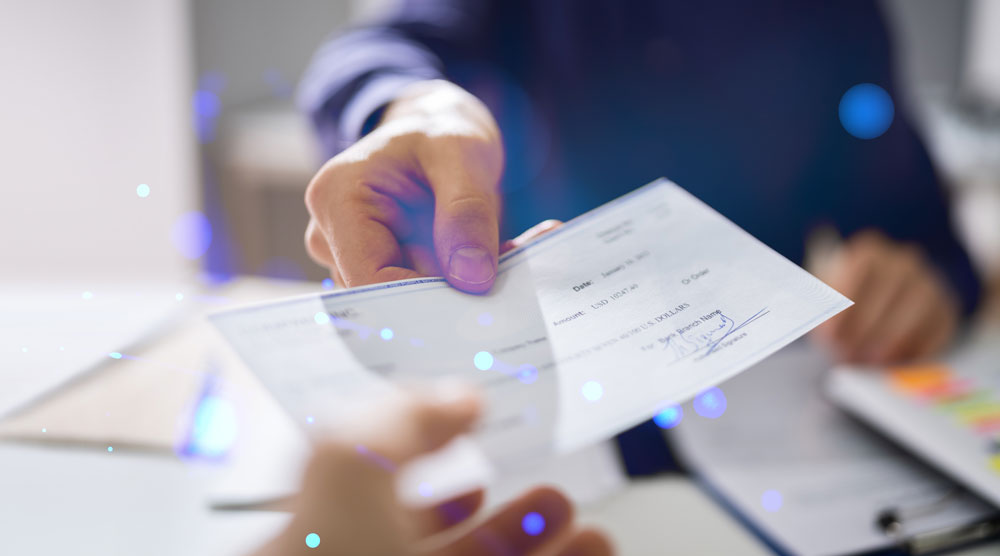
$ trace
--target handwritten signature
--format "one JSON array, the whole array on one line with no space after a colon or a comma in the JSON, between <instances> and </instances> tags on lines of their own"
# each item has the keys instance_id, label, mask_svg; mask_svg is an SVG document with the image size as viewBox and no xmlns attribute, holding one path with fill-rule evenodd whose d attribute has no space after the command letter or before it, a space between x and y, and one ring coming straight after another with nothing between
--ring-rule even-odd
<instances>
[{"instance_id":1,"label":"handwritten signature","mask_svg":"<svg viewBox=\"0 0 1000 556\"><path fill-rule=\"evenodd\" d=\"M715 351L726 338L769 313L769 310L765 307L739 324L721 312L718 315L718 323L707 329L699 329L697 333L693 334L682 332L668 336L665 340L664 349L670 349L674 354L676 362L698 352L703 351L700 358L708 356Z\"/></svg>"}]
</instances>

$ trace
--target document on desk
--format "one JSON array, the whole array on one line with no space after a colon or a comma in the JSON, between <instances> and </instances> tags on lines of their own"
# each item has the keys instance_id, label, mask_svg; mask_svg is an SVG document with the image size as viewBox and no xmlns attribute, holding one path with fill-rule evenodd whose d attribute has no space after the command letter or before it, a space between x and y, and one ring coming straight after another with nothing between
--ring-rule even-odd
<instances>
[{"instance_id":1,"label":"document on desk","mask_svg":"<svg viewBox=\"0 0 1000 556\"><path fill-rule=\"evenodd\" d=\"M606 438L647 419L669 404L682 402L749 367L850 305L850 301L766 246L673 183L661 179L583 215L531 243L501 257L495 287L486 295L467 295L452 288L441 278L413 279L267 303L216 314L212 321L289 413L306 429L336 422L351 402L402 384L450 377L478 385L486 397L487 412L470 440L499 468L556 452L566 452Z\"/></svg>"}]
</instances>

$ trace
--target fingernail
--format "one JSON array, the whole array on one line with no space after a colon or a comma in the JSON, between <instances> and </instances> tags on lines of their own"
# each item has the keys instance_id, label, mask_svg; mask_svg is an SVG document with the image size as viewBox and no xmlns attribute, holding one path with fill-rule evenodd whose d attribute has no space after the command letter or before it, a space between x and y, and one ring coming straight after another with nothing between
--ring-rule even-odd
<instances>
[{"instance_id":1,"label":"fingernail","mask_svg":"<svg viewBox=\"0 0 1000 556\"><path fill-rule=\"evenodd\" d=\"M494 279L495 273L492 258L489 252L480 247L467 246L459 248L452 252L449 262L449 275L453 278L469 284L482 284Z\"/></svg>"}]
</instances>

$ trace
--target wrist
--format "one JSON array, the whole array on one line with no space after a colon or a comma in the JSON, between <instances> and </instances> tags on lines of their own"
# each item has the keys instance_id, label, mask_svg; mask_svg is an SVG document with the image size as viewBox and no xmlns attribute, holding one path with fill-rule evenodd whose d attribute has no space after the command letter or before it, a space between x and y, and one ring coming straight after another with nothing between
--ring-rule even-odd
<instances>
[{"instance_id":1,"label":"wrist","mask_svg":"<svg viewBox=\"0 0 1000 556\"><path fill-rule=\"evenodd\" d=\"M378 124L379 126L398 121L419 121L422 128L433 134L453 134L472 133L499 142L500 134L498 126L487 106L475 96L453 83L439 79L414 82L401 89L394 100L387 105Z\"/></svg>"}]
</instances>

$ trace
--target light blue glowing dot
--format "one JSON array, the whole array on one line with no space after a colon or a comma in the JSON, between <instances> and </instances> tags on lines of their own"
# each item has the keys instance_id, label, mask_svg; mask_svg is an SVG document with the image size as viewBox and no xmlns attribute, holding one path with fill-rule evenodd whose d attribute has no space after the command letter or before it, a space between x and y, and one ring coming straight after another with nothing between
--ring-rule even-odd
<instances>
[{"instance_id":1,"label":"light blue glowing dot","mask_svg":"<svg viewBox=\"0 0 1000 556\"><path fill-rule=\"evenodd\" d=\"M653 421L662 429L670 429L678 425L681 421L683 416L683 412L681 407L677 405L670 405L659 412L653 417Z\"/></svg>"},{"instance_id":2,"label":"light blue glowing dot","mask_svg":"<svg viewBox=\"0 0 1000 556\"><path fill-rule=\"evenodd\" d=\"M108 354L110 358L115 359L120 359L124 356L119 352L111 352Z\"/></svg>"},{"instance_id":3,"label":"light blue glowing dot","mask_svg":"<svg viewBox=\"0 0 1000 556\"><path fill-rule=\"evenodd\" d=\"M308 548L317 548L320 544L321 540L319 535L315 533L309 533L305 538L305 542Z\"/></svg>"},{"instance_id":4,"label":"light blue glowing dot","mask_svg":"<svg viewBox=\"0 0 1000 556\"><path fill-rule=\"evenodd\" d=\"M335 288L334 287L334 282L331 278L327 278L322 281L322 288L327 290Z\"/></svg>"},{"instance_id":5,"label":"light blue glowing dot","mask_svg":"<svg viewBox=\"0 0 1000 556\"><path fill-rule=\"evenodd\" d=\"M178 301L178 302L183 300L184 298L184 294L179 292L175 294L175 300Z\"/></svg>"},{"instance_id":6,"label":"light blue glowing dot","mask_svg":"<svg viewBox=\"0 0 1000 556\"><path fill-rule=\"evenodd\" d=\"M429 497L433 494L433 490L431 485L427 482L423 482L418 485L418 490L420 495L424 497Z\"/></svg>"},{"instance_id":7,"label":"light blue glowing dot","mask_svg":"<svg viewBox=\"0 0 1000 556\"><path fill-rule=\"evenodd\" d=\"M698 395L694 400L692 404L696 413L704 417L714 419L723 415L727 406L727 401L725 396L722 391L718 388L713 387Z\"/></svg>"},{"instance_id":8,"label":"light blue glowing dot","mask_svg":"<svg viewBox=\"0 0 1000 556\"><path fill-rule=\"evenodd\" d=\"M171 241L177 251L186 258L191 260L198 259L206 253L212 243L213 231L211 223L205 215L197 210L181 214L173 223L170 234Z\"/></svg>"},{"instance_id":9,"label":"light blue glowing dot","mask_svg":"<svg viewBox=\"0 0 1000 556\"><path fill-rule=\"evenodd\" d=\"M91 300L94 296L93 292L88 291L84 291L81 295L82 299L87 300Z\"/></svg>"},{"instance_id":10,"label":"light blue glowing dot","mask_svg":"<svg viewBox=\"0 0 1000 556\"><path fill-rule=\"evenodd\" d=\"M29 350L26 346L21 348L22 353L27 353Z\"/></svg>"},{"instance_id":11,"label":"light blue glowing dot","mask_svg":"<svg viewBox=\"0 0 1000 556\"><path fill-rule=\"evenodd\" d=\"M47 431L47 429L46 428L42 428L41 431L42 433L46 433Z\"/></svg>"},{"instance_id":12,"label":"light blue glowing dot","mask_svg":"<svg viewBox=\"0 0 1000 556\"><path fill-rule=\"evenodd\" d=\"M545 527L545 521L542 515L536 512L528 512L522 519L521 525L524 532L531 536L536 536L542 533Z\"/></svg>"},{"instance_id":13,"label":"light blue glowing dot","mask_svg":"<svg viewBox=\"0 0 1000 556\"><path fill-rule=\"evenodd\" d=\"M380 330L380 337L384 340L388 341L393 339L395 333L389 328L384 328Z\"/></svg>"},{"instance_id":14,"label":"light blue glowing dot","mask_svg":"<svg viewBox=\"0 0 1000 556\"><path fill-rule=\"evenodd\" d=\"M773 512L779 511L783 504L783 498L780 492L776 490L766 490L761 497L761 505L766 511Z\"/></svg>"},{"instance_id":15,"label":"light blue glowing dot","mask_svg":"<svg viewBox=\"0 0 1000 556\"><path fill-rule=\"evenodd\" d=\"M883 88L871 83L862 83L853 86L845 92L840 101L839 108L840 121L847 132L860 139L873 139L883 134L891 125L894 115L894 106L891 97Z\"/></svg>"},{"instance_id":16,"label":"light blue glowing dot","mask_svg":"<svg viewBox=\"0 0 1000 556\"><path fill-rule=\"evenodd\" d=\"M307 415L306 420L308 424L313 424L314 422L314 417L310 416L308 416Z\"/></svg>"},{"instance_id":17,"label":"light blue glowing dot","mask_svg":"<svg viewBox=\"0 0 1000 556\"><path fill-rule=\"evenodd\" d=\"M221 103L217 94L212 91L204 90L197 90L193 96L193 106L196 114L201 117L210 119L218 116L220 111Z\"/></svg>"},{"instance_id":18,"label":"light blue glowing dot","mask_svg":"<svg viewBox=\"0 0 1000 556\"><path fill-rule=\"evenodd\" d=\"M189 433L187 443L183 450L184 455L212 458L220 458L227 454L236 441L238 429L238 421L235 408L230 401L219 396L210 394L203 397L198 403Z\"/></svg>"},{"instance_id":19,"label":"light blue glowing dot","mask_svg":"<svg viewBox=\"0 0 1000 556\"><path fill-rule=\"evenodd\" d=\"M112 446L108 446L107 449L107 451L108 453L112 453L114 449L113 448Z\"/></svg>"},{"instance_id":20,"label":"light blue glowing dot","mask_svg":"<svg viewBox=\"0 0 1000 556\"><path fill-rule=\"evenodd\" d=\"M136 193L138 197L143 198L148 197L150 193L150 189L149 185L145 184L139 184L136 189Z\"/></svg>"},{"instance_id":21,"label":"light blue glowing dot","mask_svg":"<svg viewBox=\"0 0 1000 556\"><path fill-rule=\"evenodd\" d=\"M477 321L479 325L484 326L488 326L492 325L494 320L492 314L488 312L483 312L477 316Z\"/></svg>"},{"instance_id":22,"label":"light blue glowing dot","mask_svg":"<svg viewBox=\"0 0 1000 556\"><path fill-rule=\"evenodd\" d=\"M314 319L317 324L322 325L329 324L331 319L329 314L321 311L322 312L318 312L314 315Z\"/></svg>"},{"instance_id":23,"label":"light blue glowing dot","mask_svg":"<svg viewBox=\"0 0 1000 556\"><path fill-rule=\"evenodd\" d=\"M488 370L492 368L494 364L494 359L493 355L486 351L480 351L475 354L473 364L480 370Z\"/></svg>"},{"instance_id":24,"label":"light blue glowing dot","mask_svg":"<svg viewBox=\"0 0 1000 556\"><path fill-rule=\"evenodd\" d=\"M581 388L581 393L585 399L592 402L597 401L603 396L603 387L598 381L587 381Z\"/></svg>"},{"instance_id":25,"label":"light blue glowing dot","mask_svg":"<svg viewBox=\"0 0 1000 556\"><path fill-rule=\"evenodd\" d=\"M59 351L65 351L65 347L64 346L60 346L59 349Z\"/></svg>"},{"instance_id":26,"label":"light blue glowing dot","mask_svg":"<svg viewBox=\"0 0 1000 556\"><path fill-rule=\"evenodd\" d=\"M538 370L533 365L525 364L519 367L517 375L518 380L526 384L530 384L536 381L538 374Z\"/></svg>"}]
</instances>

